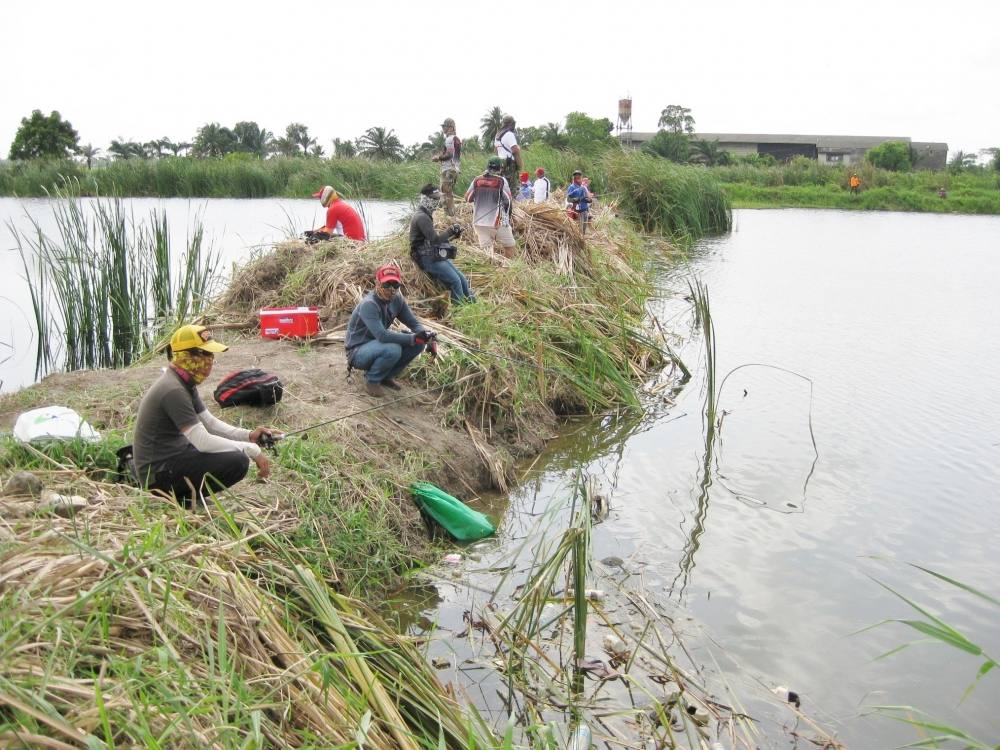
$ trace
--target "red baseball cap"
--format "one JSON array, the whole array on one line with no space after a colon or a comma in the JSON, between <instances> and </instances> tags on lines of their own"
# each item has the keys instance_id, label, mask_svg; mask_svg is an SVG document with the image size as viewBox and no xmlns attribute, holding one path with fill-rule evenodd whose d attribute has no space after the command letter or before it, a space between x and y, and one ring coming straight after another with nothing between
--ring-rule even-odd
<instances>
[{"instance_id":1,"label":"red baseball cap","mask_svg":"<svg viewBox=\"0 0 1000 750\"><path fill-rule=\"evenodd\" d=\"M402 284L402 280L399 268L392 264L387 264L380 267L376 270L375 277L376 280L380 285L388 281L395 281Z\"/></svg>"},{"instance_id":2,"label":"red baseball cap","mask_svg":"<svg viewBox=\"0 0 1000 750\"><path fill-rule=\"evenodd\" d=\"M540 177L544 175L545 173L545 169L541 167L538 167L535 172L536 176Z\"/></svg>"}]
</instances>

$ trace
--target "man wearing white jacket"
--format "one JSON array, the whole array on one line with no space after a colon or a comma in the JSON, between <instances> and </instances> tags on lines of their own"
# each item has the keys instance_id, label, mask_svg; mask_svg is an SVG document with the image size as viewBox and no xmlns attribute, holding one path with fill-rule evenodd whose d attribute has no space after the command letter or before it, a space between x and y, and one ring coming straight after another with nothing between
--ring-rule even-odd
<instances>
[{"instance_id":1,"label":"man wearing white jacket","mask_svg":"<svg viewBox=\"0 0 1000 750\"><path fill-rule=\"evenodd\" d=\"M136 420L133 453L137 476L142 486L188 500L196 498L204 503L205 494L232 486L245 477L251 459L256 463L259 477L266 478L270 475L270 462L259 445L262 437L279 435L272 428L258 427L251 431L230 425L209 413L196 389L211 373L215 353L225 352L228 347L213 339L211 332L203 326L184 325L173 334L168 353L171 363L142 399Z\"/></svg>"}]
</instances>

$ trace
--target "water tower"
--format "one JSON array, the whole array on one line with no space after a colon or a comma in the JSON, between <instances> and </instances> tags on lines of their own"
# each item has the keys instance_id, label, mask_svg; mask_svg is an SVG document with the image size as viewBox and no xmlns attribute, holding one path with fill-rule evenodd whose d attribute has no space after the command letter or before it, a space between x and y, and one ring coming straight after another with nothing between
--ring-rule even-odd
<instances>
[{"instance_id":1,"label":"water tower","mask_svg":"<svg viewBox=\"0 0 1000 750\"><path fill-rule=\"evenodd\" d=\"M616 125L616 132L620 141L623 146L632 146L632 101L630 96L618 100L618 115Z\"/></svg>"}]
</instances>

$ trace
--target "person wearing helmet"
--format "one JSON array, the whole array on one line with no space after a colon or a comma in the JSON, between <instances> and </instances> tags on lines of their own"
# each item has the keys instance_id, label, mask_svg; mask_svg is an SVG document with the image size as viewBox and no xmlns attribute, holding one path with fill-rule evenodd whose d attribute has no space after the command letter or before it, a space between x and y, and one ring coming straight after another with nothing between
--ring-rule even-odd
<instances>
[{"instance_id":1,"label":"person wearing helmet","mask_svg":"<svg viewBox=\"0 0 1000 750\"><path fill-rule=\"evenodd\" d=\"M325 233L327 237L339 234L351 239L362 241L366 239L364 224L358 212L341 198L339 194L332 186L326 185L311 196L320 199L321 205L327 208L326 219L324 226L313 231L312 234Z\"/></svg>"},{"instance_id":2,"label":"person wearing helmet","mask_svg":"<svg viewBox=\"0 0 1000 750\"><path fill-rule=\"evenodd\" d=\"M492 157L488 160L486 172L473 180L465 195L465 201L473 203L473 225L481 248L486 251L492 253L496 239L500 241L502 254L508 258L513 258L516 246L511 226L511 217L512 195L509 185L502 175L504 164L500 157Z\"/></svg>"},{"instance_id":3,"label":"person wearing helmet","mask_svg":"<svg viewBox=\"0 0 1000 750\"><path fill-rule=\"evenodd\" d=\"M272 428L263 426L248 430L227 424L209 413L196 388L207 378L213 367L215 354L224 352L229 348L214 339L210 330L201 325L185 325L174 331L167 349L169 365L144 396L140 404L135 426L133 454L138 482L146 488L173 495L178 499L204 503L206 494L232 486L245 477L251 460L255 462L261 479L270 475L270 461L260 448L261 438L281 436Z\"/></svg>"},{"instance_id":4,"label":"person wearing helmet","mask_svg":"<svg viewBox=\"0 0 1000 750\"><path fill-rule=\"evenodd\" d=\"M436 352L436 333L421 327L399 290L402 283L400 269L394 264L384 264L375 271L375 289L365 295L352 312L347 327L345 347L349 367L365 371L365 392L377 398L388 396L387 388L398 392L402 387L394 380L426 346L433 356ZM391 330L392 323L397 319L409 329L409 333Z\"/></svg>"},{"instance_id":5,"label":"person wearing helmet","mask_svg":"<svg viewBox=\"0 0 1000 750\"><path fill-rule=\"evenodd\" d=\"M431 158L432 160L440 163L440 192L442 193L445 210L448 216L454 216L454 189L460 169L461 141L456 134L455 121L451 118L446 118L441 125L444 136L444 141L442 151Z\"/></svg>"},{"instance_id":6,"label":"person wearing helmet","mask_svg":"<svg viewBox=\"0 0 1000 750\"><path fill-rule=\"evenodd\" d=\"M503 174L513 195L519 188L518 174L523 170L521 151L518 144L514 118L507 113L501 120L501 126L494 140L494 146L497 156L503 161Z\"/></svg>"}]
</instances>

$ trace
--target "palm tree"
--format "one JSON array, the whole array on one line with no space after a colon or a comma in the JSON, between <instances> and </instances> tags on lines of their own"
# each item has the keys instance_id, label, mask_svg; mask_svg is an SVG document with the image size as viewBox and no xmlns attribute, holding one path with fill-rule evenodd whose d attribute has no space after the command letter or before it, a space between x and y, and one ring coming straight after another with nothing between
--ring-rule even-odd
<instances>
[{"instance_id":1,"label":"palm tree","mask_svg":"<svg viewBox=\"0 0 1000 750\"><path fill-rule=\"evenodd\" d=\"M314 157L321 158L325 155L324 148L316 142L316 139L312 139L312 144L309 149L308 155Z\"/></svg>"},{"instance_id":2,"label":"palm tree","mask_svg":"<svg viewBox=\"0 0 1000 750\"><path fill-rule=\"evenodd\" d=\"M343 140L339 138L334 138L332 142L334 150L334 156L340 158L351 158L357 156L357 148L354 141L348 140Z\"/></svg>"},{"instance_id":3,"label":"palm tree","mask_svg":"<svg viewBox=\"0 0 1000 750\"><path fill-rule=\"evenodd\" d=\"M495 106L486 113L480 122L482 137L482 141L484 148L490 147L495 139L497 134L500 130L503 117L503 112L500 107Z\"/></svg>"},{"instance_id":4,"label":"palm tree","mask_svg":"<svg viewBox=\"0 0 1000 750\"><path fill-rule=\"evenodd\" d=\"M270 131L260 128L256 122L250 121L241 121L234 126L233 133L236 139L236 150L242 152L253 154L263 159L267 156L272 145L273 135Z\"/></svg>"},{"instance_id":5,"label":"palm tree","mask_svg":"<svg viewBox=\"0 0 1000 750\"><path fill-rule=\"evenodd\" d=\"M143 143L142 146L144 156L148 158L159 158L163 156L164 145L162 141L163 140L156 139Z\"/></svg>"},{"instance_id":6,"label":"palm tree","mask_svg":"<svg viewBox=\"0 0 1000 750\"><path fill-rule=\"evenodd\" d=\"M210 123L201 127L197 132L194 145L195 154L199 156L223 156L233 151L236 144L236 137L230 129L219 125L219 123Z\"/></svg>"},{"instance_id":7,"label":"palm tree","mask_svg":"<svg viewBox=\"0 0 1000 750\"><path fill-rule=\"evenodd\" d=\"M142 144L136 142L130 141L112 140L108 150L115 158L122 160L126 160L134 156L143 157L145 154Z\"/></svg>"},{"instance_id":8,"label":"palm tree","mask_svg":"<svg viewBox=\"0 0 1000 750\"><path fill-rule=\"evenodd\" d=\"M692 140L691 146L695 153L692 154L689 159L691 162L702 163L708 166L724 165L729 163L730 159L730 153L719 148L719 144L717 140L708 141L706 140Z\"/></svg>"},{"instance_id":9,"label":"palm tree","mask_svg":"<svg viewBox=\"0 0 1000 750\"><path fill-rule=\"evenodd\" d=\"M565 132L558 123L548 122L542 129L541 141L554 148L559 149L565 148L568 143L568 138Z\"/></svg>"},{"instance_id":10,"label":"palm tree","mask_svg":"<svg viewBox=\"0 0 1000 750\"><path fill-rule=\"evenodd\" d=\"M404 148L392 129L388 130L382 127L371 127L358 140L359 151L360 155L370 159L386 161L402 161L404 152Z\"/></svg>"},{"instance_id":11,"label":"palm tree","mask_svg":"<svg viewBox=\"0 0 1000 750\"><path fill-rule=\"evenodd\" d=\"M953 173L958 173L976 166L977 160L977 156L972 153L968 153L958 149L953 156L948 165L948 169Z\"/></svg>"},{"instance_id":12,"label":"palm tree","mask_svg":"<svg viewBox=\"0 0 1000 750\"><path fill-rule=\"evenodd\" d=\"M309 136L308 129L304 124L292 122L287 127L285 136L286 140L296 144L302 149L303 154L308 155L311 147L317 143L316 139Z\"/></svg>"},{"instance_id":13,"label":"palm tree","mask_svg":"<svg viewBox=\"0 0 1000 750\"><path fill-rule=\"evenodd\" d=\"M101 151L101 149L93 146L94 145L88 143L79 148L79 153L86 161L86 165L88 170L92 168L92 161Z\"/></svg>"}]
</instances>

